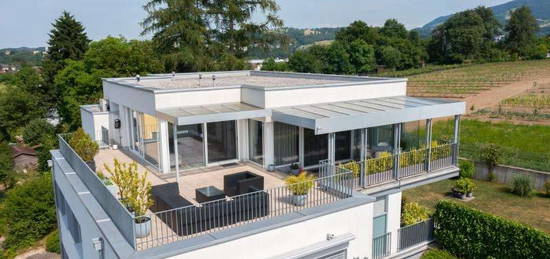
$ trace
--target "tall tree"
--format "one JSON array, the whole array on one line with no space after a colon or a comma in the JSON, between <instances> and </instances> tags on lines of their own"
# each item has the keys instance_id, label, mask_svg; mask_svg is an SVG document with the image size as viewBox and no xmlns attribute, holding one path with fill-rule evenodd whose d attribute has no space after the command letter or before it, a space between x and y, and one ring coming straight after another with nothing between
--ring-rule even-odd
<instances>
[{"instance_id":1,"label":"tall tree","mask_svg":"<svg viewBox=\"0 0 550 259\"><path fill-rule=\"evenodd\" d=\"M65 11L64 11L60 17L52 24L53 28L49 33L48 48L47 54L43 63L43 70L44 82L43 86L46 98L45 103L52 105L46 108L51 108L56 104L58 92L55 87L54 82L56 74L64 68L66 59L78 60L82 58L88 47L90 41L87 36L83 25L75 19L73 15Z\"/></svg>"},{"instance_id":2,"label":"tall tree","mask_svg":"<svg viewBox=\"0 0 550 259\"><path fill-rule=\"evenodd\" d=\"M380 28L380 34L387 37L395 38L399 38L403 39L407 38L407 33L408 33L404 25L400 23L395 19L388 19L382 28Z\"/></svg>"},{"instance_id":3,"label":"tall tree","mask_svg":"<svg viewBox=\"0 0 550 259\"><path fill-rule=\"evenodd\" d=\"M212 63L218 61L225 64L233 56L238 59L244 58L249 47L271 47L284 39L278 31L284 23L275 15L279 8L274 0L150 0L144 7L148 14L142 23L144 29L142 35L152 34L153 41L159 52L163 54L168 68L183 71L213 69ZM258 13L262 13L265 19L259 22L253 21L252 16ZM232 67L235 62L229 62ZM222 56L226 60L221 60Z\"/></svg>"},{"instance_id":4,"label":"tall tree","mask_svg":"<svg viewBox=\"0 0 550 259\"><path fill-rule=\"evenodd\" d=\"M513 53L523 57L527 57L535 54L536 50L536 33L539 28L536 18L533 16L530 7L524 6L517 9L512 12L508 23L505 28L507 35L505 41L506 47Z\"/></svg>"}]
</instances>

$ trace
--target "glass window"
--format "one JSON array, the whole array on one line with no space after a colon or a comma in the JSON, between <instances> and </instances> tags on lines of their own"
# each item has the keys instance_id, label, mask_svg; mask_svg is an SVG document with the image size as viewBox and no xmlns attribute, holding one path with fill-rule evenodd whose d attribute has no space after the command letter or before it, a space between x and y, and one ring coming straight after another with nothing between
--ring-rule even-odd
<instances>
[{"instance_id":1,"label":"glass window","mask_svg":"<svg viewBox=\"0 0 550 259\"><path fill-rule=\"evenodd\" d=\"M311 166L318 165L320 160L324 160L328 159L328 134L316 135L313 130L309 129L304 129L304 166Z\"/></svg>"},{"instance_id":2,"label":"glass window","mask_svg":"<svg viewBox=\"0 0 550 259\"><path fill-rule=\"evenodd\" d=\"M393 134L394 130L393 125L386 125L372 128L368 128L368 156L372 158L377 157L382 153L387 152L393 152L393 138L394 138Z\"/></svg>"},{"instance_id":3,"label":"glass window","mask_svg":"<svg viewBox=\"0 0 550 259\"><path fill-rule=\"evenodd\" d=\"M274 147L275 165L282 165L294 163L298 162L299 158L298 152L299 146L299 128L295 126L277 122L274 122Z\"/></svg>"},{"instance_id":4,"label":"glass window","mask_svg":"<svg viewBox=\"0 0 550 259\"><path fill-rule=\"evenodd\" d=\"M351 157L352 145L352 132L350 131L347 131L343 132L339 132L335 133L335 161L349 160L353 157Z\"/></svg>"},{"instance_id":5,"label":"glass window","mask_svg":"<svg viewBox=\"0 0 550 259\"><path fill-rule=\"evenodd\" d=\"M415 121L402 124L401 139L401 147L403 151L408 151L416 149L425 148L426 146L426 128L425 130L426 122L424 121Z\"/></svg>"},{"instance_id":6,"label":"glass window","mask_svg":"<svg viewBox=\"0 0 550 259\"><path fill-rule=\"evenodd\" d=\"M141 119L141 131L140 129L143 151L144 159L152 164L157 167L159 167L160 155L160 139L159 124L157 118L154 117L147 114L142 114Z\"/></svg>"},{"instance_id":7,"label":"glass window","mask_svg":"<svg viewBox=\"0 0 550 259\"><path fill-rule=\"evenodd\" d=\"M204 153L203 124L195 124L191 125L177 126L177 144L179 161L180 165L180 169L186 169L204 166Z\"/></svg>"},{"instance_id":8,"label":"glass window","mask_svg":"<svg viewBox=\"0 0 550 259\"><path fill-rule=\"evenodd\" d=\"M170 161L170 167L171 169L175 169L175 163L176 165L175 158L175 152L174 133L174 124L170 122L168 122L168 142Z\"/></svg>"},{"instance_id":9,"label":"glass window","mask_svg":"<svg viewBox=\"0 0 550 259\"><path fill-rule=\"evenodd\" d=\"M259 121L249 120L248 126L249 128L249 156L250 160L258 163L263 165L263 123Z\"/></svg>"},{"instance_id":10,"label":"glass window","mask_svg":"<svg viewBox=\"0 0 550 259\"><path fill-rule=\"evenodd\" d=\"M224 121L222 122L215 122L207 124L207 132L208 154L208 162L211 163L235 159L237 159L236 125L236 121Z\"/></svg>"}]
</instances>

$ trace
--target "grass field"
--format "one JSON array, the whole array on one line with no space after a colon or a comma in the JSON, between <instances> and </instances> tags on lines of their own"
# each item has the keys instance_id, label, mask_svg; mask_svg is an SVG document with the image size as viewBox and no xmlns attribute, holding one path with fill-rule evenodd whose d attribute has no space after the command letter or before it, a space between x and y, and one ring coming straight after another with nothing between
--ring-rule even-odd
<instances>
[{"instance_id":1,"label":"grass field","mask_svg":"<svg viewBox=\"0 0 550 259\"><path fill-rule=\"evenodd\" d=\"M417 202L429 208L433 212L438 201L444 199L452 199L469 207L519 222L533 227L545 232L550 233L550 197L546 197L541 194L534 195L531 197L523 198L511 193L508 186L491 182L474 180L478 188L474 192L474 200L467 202L460 201L449 196L449 193L454 185L455 180L445 180L412 189L403 192L404 197L410 202Z\"/></svg>"},{"instance_id":2,"label":"grass field","mask_svg":"<svg viewBox=\"0 0 550 259\"><path fill-rule=\"evenodd\" d=\"M459 68L415 75L409 77L408 90L408 95L419 96L461 98L478 93L482 91L501 86L514 82L522 80L535 78L546 75L550 75L550 60L537 60L533 61L525 61L494 63L468 65Z\"/></svg>"},{"instance_id":3,"label":"grass field","mask_svg":"<svg viewBox=\"0 0 550 259\"><path fill-rule=\"evenodd\" d=\"M461 121L460 136L460 156L476 160L479 158L479 150L482 145L492 143L501 147L502 155L502 164L517 166L546 171L550 171L550 126L536 125L517 125L509 123L493 123L466 119ZM445 138L450 139L454 128L454 121L451 120L447 121L439 121L434 124L433 129L434 139L438 139Z\"/></svg>"}]
</instances>

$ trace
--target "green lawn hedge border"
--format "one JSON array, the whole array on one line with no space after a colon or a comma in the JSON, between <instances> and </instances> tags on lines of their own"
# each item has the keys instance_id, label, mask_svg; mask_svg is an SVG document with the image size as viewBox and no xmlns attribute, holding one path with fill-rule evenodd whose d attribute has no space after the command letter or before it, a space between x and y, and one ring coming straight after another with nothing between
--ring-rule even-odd
<instances>
[{"instance_id":1,"label":"green lawn hedge border","mask_svg":"<svg viewBox=\"0 0 550 259\"><path fill-rule=\"evenodd\" d=\"M473 209L464 206L447 200L442 200L436 206L436 211L433 217L436 224L435 236L438 243L446 250L459 257L477 259L485 259L489 257L503 259L509 258L514 259L520 258L524 259L531 258L550 258L550 235L527 226Z\"/></svg>"}]
</instances>

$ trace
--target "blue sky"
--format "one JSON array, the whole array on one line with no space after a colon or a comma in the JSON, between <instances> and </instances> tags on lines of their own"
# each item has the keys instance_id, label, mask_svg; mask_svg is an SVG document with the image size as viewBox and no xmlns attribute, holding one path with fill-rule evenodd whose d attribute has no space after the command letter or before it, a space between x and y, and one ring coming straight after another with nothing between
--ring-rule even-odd
<instances>
[{"instance_id":1,"label":"blue sky","mask_svg":"<svg viewBox=\"0 0 550 259\"><path fill-rule=\"evenodd\" d=\"M139 34L141 30L139 23L145 16L142 6L147 0L20 0L14 1L0 0L0 48L26 46L30 47L45 46L48 38L48 33L51 28L51 23L65 10L70 11L83 23L90 38L97 40L109 35L117 36L121 35L130 38L140 38ZM281 8L279 15L285 22L287 26L298 27L329 27L344 26L355 20L361 19L372 25L380 25L388 18L395 18L410 28L418 27L439 16L482 5L491 6L507 2L511 0L277 0Z\"/></svg>"}]
</instances>

